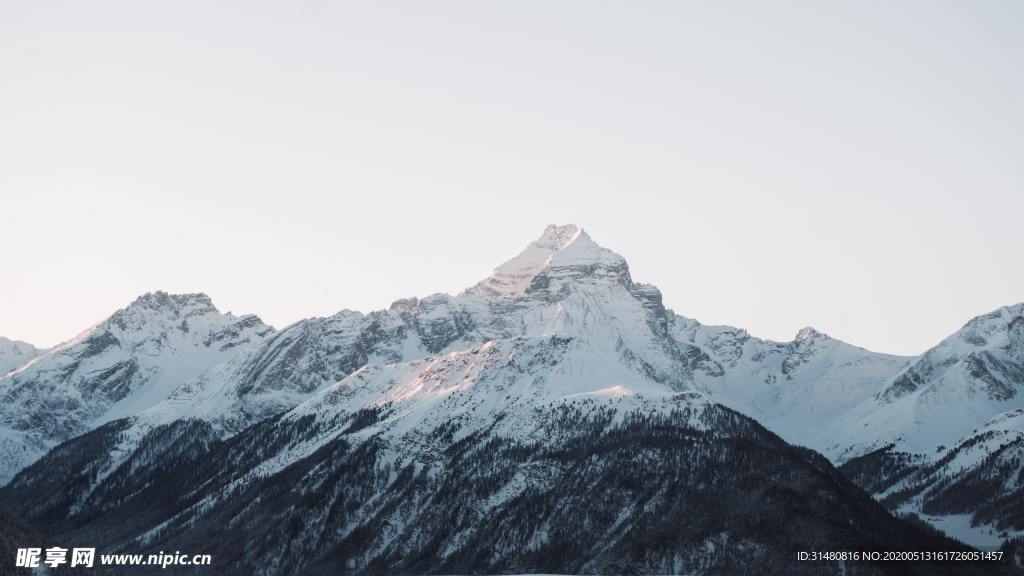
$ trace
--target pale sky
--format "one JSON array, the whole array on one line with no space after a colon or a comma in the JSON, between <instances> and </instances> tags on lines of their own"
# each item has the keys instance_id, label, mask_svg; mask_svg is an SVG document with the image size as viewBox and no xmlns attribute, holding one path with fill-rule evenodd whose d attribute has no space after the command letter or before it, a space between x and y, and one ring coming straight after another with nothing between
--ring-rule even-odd
<instances>
[{"instance_id":1,"label":"pale sky","mask_svg":"<svg viewBox=\"0 0 1024 576\"><path fill-rule=\"evenodd\" d=\"M580 223L597 242L627 257L635 280L656 284L673 310L706 323L736 325L767 339L788 340L805 324L874 351L919 354L981 312L1024 300L1021 232L1024 201L1024 2L527 2L74 2L6 0L0 4L0 334L47 347L76 334L148 290L203 291L224 311L257 314L277 326L346 308L370 311L405 296L460 292L522 249L550 223Z\"/></svg>"}]
</instances>

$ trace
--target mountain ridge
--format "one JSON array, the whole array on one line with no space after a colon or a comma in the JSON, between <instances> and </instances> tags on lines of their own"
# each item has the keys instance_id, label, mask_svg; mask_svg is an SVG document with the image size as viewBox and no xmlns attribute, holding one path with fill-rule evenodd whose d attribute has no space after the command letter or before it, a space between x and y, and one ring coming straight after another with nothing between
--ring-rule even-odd
<instances>
[{"instance_id":1,"label":"mountain ridge","mask_svg":"<svg viewBox=\"0 0 1024 576\"><path fill-rule=\"evenodd\" d=\"M238 317L219 313L208 296L201 294L172 295L158 291L141 295L127 306L69 340L49 350L0 379L0 482L9 479L11 474L50 447L107 421L133 415L161 401L175 388L236 353L236 348L249 346L274 331L254 315Z\"/></svg>"},{"instance_id":2,"label":"mountain ridge","mask_svg":"<svg viewBox=\"0 0 1024 576\"><path fill-rule=\"evenodd\" d=\"M904 394L888 395L900 378L929 358L887 355L856 347L807 326L788 343L760 339L737 327L705 325L667 309L656 286L634 282L625 258L595 243L581 227L552 225L535 241L485 279L454 296L444 294L397 299L386 309L366 313L344 310L331 316L305 319L249 343L144 405L95 423L120 422L116 439L87 466L96 473L78 495L83 502L98 496L120 467L140 459L146 439L158 430L196 421L211 442L227 442L259 423L308 410L311 400L352 388L352 382L382 371L401 375L417 366L446 366L503 349L511 366L516 346L539 347L554 364L534 364L534 377L560 386L561 396L549 397L550 390L534 389L524 406L545 397L549 402L605 398L626 402L684 394L697 395L752 418L790 443L820 451L839 465L906 440L899 426L915 425L899 411L929 386L926 381ZM969 332L947 338L995 354L1004 348L1016 354L1020 326L1008 317L1004 329L997 325L1013 305L968 321ZM205 314L212 305L205 295L183 295L174 314ZM136 299L138 309L162 309L177 297L157 292ZM394 401L367 400L355 393L343 401L365 406L368 418ZM1015 393L996 398L989 408L999 408L1021 396ZM952 443L971 431L962 425L949 433ZM433 411L425 397L415 410ZM415 379L421 387L431 379L427 372ZM227 344L244 332L244 328L228 333ZM961 410L963 402L949 402L949 410ZM464 392L456 385L443 395ZM286 464L295 455L281 455ZM496 396L487 402L506 402ZM528 411L516 417L529 420Z\"/></svg>"}]
</instances>

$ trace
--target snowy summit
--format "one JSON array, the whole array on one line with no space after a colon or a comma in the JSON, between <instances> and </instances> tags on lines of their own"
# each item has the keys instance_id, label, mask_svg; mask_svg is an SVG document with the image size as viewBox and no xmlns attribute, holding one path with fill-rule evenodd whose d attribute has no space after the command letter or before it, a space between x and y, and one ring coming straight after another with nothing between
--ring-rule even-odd
<instances>
[{"instance_id":1,"label":"snowy summit","mask_svg":"<svg viewBox=\"0 0 1024 576\"><path fill-rule=\"evenodd\" d=\"M498 296L521 296L553 279L577 278L586 274L613 280L623 276L628 282L628 268L623 257L595 243L582 228L574 224L561 226L549 225L538 240L534 241L520 254L496 268L490 276L471 289Z\"/></svg>"}]
</instances>

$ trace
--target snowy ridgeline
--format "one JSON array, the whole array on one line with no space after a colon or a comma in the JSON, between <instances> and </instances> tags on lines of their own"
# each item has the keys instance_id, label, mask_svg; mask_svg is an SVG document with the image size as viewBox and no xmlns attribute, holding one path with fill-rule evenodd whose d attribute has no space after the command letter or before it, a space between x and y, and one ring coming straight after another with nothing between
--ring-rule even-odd
<instances>
[{"instance_id":1,"label":"snowy ridgeline","mask_svg":"<svg viewBox=\"0 0 1024 576\"><path fill-rule=\"evenodd\" d=\"M5 481L58 443L124 417L90 465L94 473L76 502L103 497L104 485L124 465L136 470L154 465L138 451L150 434L186 420L201 422L210 443L234 440L255 424L280 414L280 425L314 422L316 433L267 452L234 487L241 490L255 479L274 475L345 437L347 442L385 441L396 451L394 463L414 454L433 453L484 433L524 444L544 438L537 419L562 406L611 412L609 426L623 426L630 414L679 416L681 407L720 403L756 420L791 443L812 448L853 467L879 455L914 464L916 497L891 500L893 509L929 512L929 488L975 474L1009 440L977 439L977 434L1024 405L1024 306L1017 304L977 318L918 359L873 353L805 328L788 344L761 340L737 328L703 325L664 308L658 288L633 282L624 258L600 246L577 226L551 227L524 251L462 294L398 300L387 310L364 314L350 311L302 321L276 332L253 316L237 317L219 313L204 295L147 294L106 321L0 379L0 473ZM851 477L882 499L909 486L906 475L872 486L852 472ZM514 477L500 494L515 495L524 478ZM977 516L994 531L1007 517ZM409 440L434 434L444 440L435 446ZM686 420L692 429L715 435L695 421ZM354 413L373 425L353 424ZM1007 494L1021 488L1007 479Z\"/></svg>"},{"instance_id":2,"label":"snowy ridgeline","mask_svg":"<svg viewBox=\"0 0 1024 576\"><path fill-rule=\"evenodd\" d=\"M260 342L274 331L255 316L236 317L218 312L205 294L173 295L158 292L144 295L106 320L86 330L74 338L37 356L0 379L0 481L6 481L18 470L43 454L52 446L111 420L133 416L166 400L176 388Z\"/></svg>"}]
</instances>

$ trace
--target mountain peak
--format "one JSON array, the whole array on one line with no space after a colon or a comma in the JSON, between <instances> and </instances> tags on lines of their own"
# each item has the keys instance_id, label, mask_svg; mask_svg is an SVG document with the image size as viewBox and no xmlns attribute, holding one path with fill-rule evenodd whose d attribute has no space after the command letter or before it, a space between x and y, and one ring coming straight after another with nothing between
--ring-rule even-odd
<instances>
[{"instance_id":1,"label":"mountain peak","mask_svg":"<svg viewBox=\"0 0 1024 576\"><path fill-rule=\"evenodd\" d=\"M414 313L420 307L420 299L416 297L411 297L407 298L403 298L393 301L389 307L389 311L396 312Z\"/></svg>"},{"instance_id":2,"label":"mountain peak","mask_svg":"<svg viewBox=\"0 0 1024 576\"><path fill-rule=\"evenodd\" d=\"M1018 396L1024 370L1024 302L1003 307L971 319L959 330L919 357L900 374L878 397L884 401L892 402L928 386L934 389L943 387L948 398L963 394L957 401L983 398L982 402L1003 401ZM988 410L987 405L976 412Z\"/></svg>"},{"instance_id":3,"label":"mountain peak","mask_svg":"<svg viewBox=\"0 0 1024 576\"><path fill-rule=\"evenodd\" d=\"M827 335L810 326L805 327L800 329L794 338L794 342L804 342L818 336L827 338Z\"/></svg>"},{"instance_id":4,"label":"mountain peak","mask_svg":"<svg viewBox=\"0 0 1024 576\"><path fill-rule=\"evenodd\" d=\"M183 311L187 310L194 313L218 312L209 296L203 293L170 294L160 290L153 292L148 292L138 297L129 305L128 309L139 309Z\"/></svg>"},{"instance_id":5,"label":"mountain peak","mask_svg":"<svg viewBox=\"0 0 1024 576\"><path fill-rule=\"evenodd\" d=\"M498 296L519 296L528 293L539 277L547 277L556 272L556 276L590 277L594 276L618 278L629 282L628 268L624 259L619 255L599 245L578 225L568 224L563 226L551 225L547 226L540 237L529 245L520 254L496 268L491 275L471 289Z\"/></svg>"},{"instance_id":6,"label":"mountain peak","mask_svg":"<svg viewBox=\"0 0 1024 576\"><path fill-rule=\"evenodd\" d=\"M1022 328L1024 324L1024 302L1012 305L1004 306L989 313L978 316L970 320L954 337L959 340L977 347L981 347L993 344L997 346L1007 346L1014 338L1016 332L1018 340L1023 334Z\"/></svg>"},{"instance_id":7,"label":"mountain peak","mask_svg":"<svg viewBox=\"0 0 1024 576\"><path fill-rule=\"evenodd\" d=\"M11 339L1 336L0 337L0 351L9 350L37 350L39 349L27 342L21 340Z\"/></svg>"},{"instance_id":8,"label":"mountain peak","mask_svg":"<svg viewBox=\"0 0 1024 576\"><path fill-rule=\"evenodd\" d=\"M590 240L589 236L580 226L573 224L559 225L549 224L539 238L531 244L557 250L562 249L575 241L582 236L586 240Z\"/></svg>"},{"instance_id":9,"label":"mountain peak","mask_svg":"<svg viewBox=\"0 0 1024 576\"><path fill-rule=\"evenodd\" d=\"M0 376L2 376L26 363L43 352L43 351L28 343L18 340L13 340L0 336Z\"/></svg>"}]
</instances>

